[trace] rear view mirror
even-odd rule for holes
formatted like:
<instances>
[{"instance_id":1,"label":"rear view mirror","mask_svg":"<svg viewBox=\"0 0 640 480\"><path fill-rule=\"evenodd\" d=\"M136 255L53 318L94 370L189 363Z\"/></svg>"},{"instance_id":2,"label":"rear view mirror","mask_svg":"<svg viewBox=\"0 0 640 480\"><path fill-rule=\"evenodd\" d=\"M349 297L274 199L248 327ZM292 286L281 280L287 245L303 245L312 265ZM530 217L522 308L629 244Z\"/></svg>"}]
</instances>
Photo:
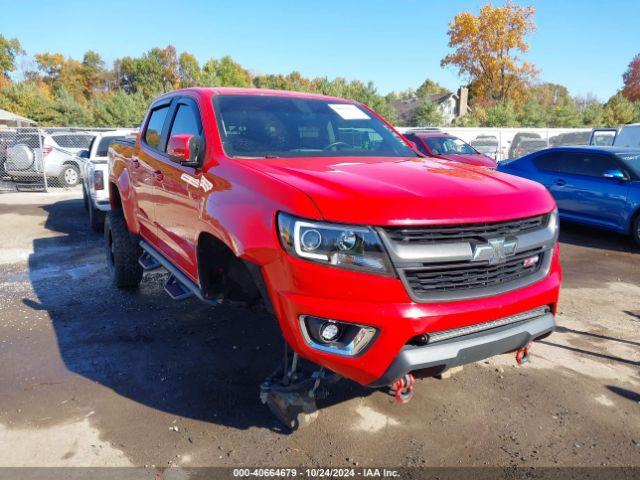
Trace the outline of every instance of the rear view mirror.
<instances>
[{"instance_id":1,"label":"rear view mirror","mask_svg":"<svg viewBox=\"0 0 640 480\"><path fill-rule=\"evenodd\" d=\"M177 134L170 137L167 147L167 153L171 160L184 166L197 167L199 166L199 153L201 142L200 137L189 134Z\"/></svg>"},{"instance_id":2,"label":"rear view mirror","mask_svg":"<svg viewBox=\"0 0 640 480\"><path fill-rule=\"evenodd\" d=\"M614 179L621 181L627 181L629 178L626 173L621 170L617 169L612 169L614 170L608 170L603 173L603 177L605 178L609 178Z\"/></svg>"},{"instance_id":3,"label":"rear view mirror","mask_svg":"<svg viewBox=\"0 0 640 480\"><path fill-rule=\"evenodd\" d=\"M417 150L417 147L416 143L410 140L406 140L410 147L411 148L414 150Z\"/></svg>"}]
</instances>

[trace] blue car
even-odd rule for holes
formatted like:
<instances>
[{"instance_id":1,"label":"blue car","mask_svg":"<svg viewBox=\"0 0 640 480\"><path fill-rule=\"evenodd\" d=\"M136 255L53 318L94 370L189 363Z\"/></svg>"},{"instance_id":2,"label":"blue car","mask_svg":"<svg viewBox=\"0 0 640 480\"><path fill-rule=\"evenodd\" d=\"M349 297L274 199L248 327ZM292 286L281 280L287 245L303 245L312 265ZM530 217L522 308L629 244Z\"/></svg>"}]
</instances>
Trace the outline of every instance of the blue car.
<instances>
[{"instance_id":1,"label":"blue car","mask_svg":"<svg viewBox=\"0 0 640 480\"><path fill-rule=\"evenodd\" d=\"M557 147L539 151L499 165L497 170L536 181L546 186L556 200L561 219L631 235L640 246L640 149L616 147Z\"/></svg>"}]
</instances>

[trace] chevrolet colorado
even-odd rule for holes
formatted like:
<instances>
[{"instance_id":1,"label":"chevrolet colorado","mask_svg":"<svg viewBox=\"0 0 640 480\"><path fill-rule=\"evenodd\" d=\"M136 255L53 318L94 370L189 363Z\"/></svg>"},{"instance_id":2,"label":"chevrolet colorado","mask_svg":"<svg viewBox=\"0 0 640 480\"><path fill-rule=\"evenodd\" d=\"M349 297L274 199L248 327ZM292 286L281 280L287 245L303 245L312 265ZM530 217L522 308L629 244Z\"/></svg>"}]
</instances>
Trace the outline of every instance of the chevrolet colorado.
<instances>
[{"instance_id":1,"label":"chevrolet colorado","mask_svg":"<svg viewBox=\"0 0 640 480\"><path fill-rule=\"evenodd\" d=\"M170 272L165 289L174 300L194 295L207 302L227 300L263 303L278 320L285 342L285 361L281 370L262 385L261 398L287 426L295 428L321 383L336 374L373 387L391 385L399 401L411 396L414 374L426 376L501 353L518 351L518 360L525 360L530 343L554 330L561 275L557 243L558 221L555 202L543 186L524 179L473 166L423 157L387 122L363 104L339 98L292 92L228 88L191 88L164 94L151 104L136 140L114 142L109 152L111 209L105 223L106 256L117 287L137 287L145 269L162 267ZM297 372L299 356L322 367L309 378ZM294 351L289 366L288 347Z\"/></svg>"}]
</instances>

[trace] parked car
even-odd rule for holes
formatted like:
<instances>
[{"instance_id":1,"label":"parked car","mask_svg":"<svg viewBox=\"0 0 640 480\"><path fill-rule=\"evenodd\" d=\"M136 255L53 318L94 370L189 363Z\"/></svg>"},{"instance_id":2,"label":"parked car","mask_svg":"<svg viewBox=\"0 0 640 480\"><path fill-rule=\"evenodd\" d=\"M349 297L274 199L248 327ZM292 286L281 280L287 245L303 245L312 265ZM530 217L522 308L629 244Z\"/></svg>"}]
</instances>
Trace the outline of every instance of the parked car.
<instances>
[{"instance_id":1,"label":"parked car","mask_svg":"<svg viewBox=\"0 0 640 480\"><path fill-rule=\"evenodd\" d=\"M640 245L640 148L630 149L618 147L556 147L528 155L516 160L502 164L497 168L503 172L534 180L546 186L557 201L560 218L631 235Z\"/></svg>"},{"instance_id":2,"label":"parked car","mask_svg":"<svg viewBox=\"0 0 640 480\"><path fill-rule=\"evenodd\" d=\"M441 132L429 132L427 133L405 133L405 138L416 145L419 151L428 156L467 164L492 168L496 168L496 163L494 159L480 152L462 140L452 135Z\"/></svg>"},{"instance_id":3,"label":"parked car","mask_svg":"<svg viewBox=\"0 0 640 480\"><path fill-rule=\"evenodd\" d=\"M549 146L579 146L588 145L590 140L591 135L591 131L581 131L577 132L568 132L564 133L554 136L549 139Z\"/></svg>"},{"instance_id":4,"label":"parked car","mask_svg":"<svg viewBox=\"0 0 640 480\"><path fill-rule=\"evenodd\" d=\"M167 93L152 102L136 140L114 141L109 151L111 208L105 220L105 243L108 266L117 288L138 287L144 270L161 267L170 272L165 289L176 301L192 295L216 304L225 299L252 304L261 300L277 319L294 360L284 351L284 367L262 384L260 398L288 427L295 428L301 411L308 411L317 386L325 383L327 370L372 387L391 385L400 402L411 397L414 372L431 376L453 366L516 350L518 362L526 358L529 342L549 334L554 328L561 274L558 256L556 206L550 194L539 184L487 169L482 170L418 155L392 126L363 104L339 98L295 92L229 88L191 88ZM322 367L312 377L297 368L299 356Z\"/></svg>"},{"instance_id":5,"label":"parked car","mask_svg":"<svg viewBox=\"0 0 640 480\"><path fill-rule=\"evenodd\" d=\"M73 187L81 181L82 161L77 155L82 151L88 149L94 135L82 132L62 132L48 133L35 131L26 133L18 132L15 141L7 150L7 158L5 165L7 173L13 180L32 181L44 177L44 173L49 178L56 179L62 186Z\"/></svg>"},{"instance_id":6,"label":"parked car","mask_svg":"<svg viewBox=\"0 0 640 480\"><path fill-rule=\"evenodd\" d=\"M618 132L618 128L594 128L591 132L588 144L595 146L612 146L614 142Z\"/></svg>"},{"instance_id":7,"label":"parked car","mask_svg":"<svg viewBox=\"0 0 640 480\"><path fill-rule=\"evenodd\" d=\"M6 160L7 156L7 150L9 145L13 143L13 139L15 138L15 132L11 130L2 130L0 133L0 181L7 176L5 165Z\"/></svg>"},{"instance_id":8,"label":"parked car","mask_svg":"<svg viewBox=\"0 0 640 480\"><path fill-rule=\"evenodd\" d=\"M514 152L515 158L519 158L534 152L548 148L548 144L547 140L541 139L525 138L520 141L517 147Z\"/></svg>"},{"instance_id":9,"label":"parked car","mask_svg":"<svg viewBox=\"0 0 640 480\"><path fill-rule=\"evenodd\" d=\"M94 137L89 148L86 153L80 155L84 159L83 172L83 197L85 208L87 209L90 227L95 231L102 231L104 223L104 218L106 211L110 210L109 200L108 179L109 174L108 165L108 150L111 143L115 140L122 140L127 136L133 134L133 130L113 130L99 133Z\"/></svg>"},{"instance_id":10,"label":"parked car","mask_svg":"<svg viewBox=\"0 0 640 480\"><path fill-rule=\"evenodd\" d=\"M521 142L527 139L539 139L542 137L537 133L523 131L525 132L517 132L514 136L509 147L507 158L512 159L517 158L517 150L519 147Z\"/></svg>"},{"instance_id":11,"label":"parked car","mask_svg":"<svg viewBox=\"0 0 640 480\"><path fill-rule=\"evenodd\" d=\"M470 141L469 144L470 146L480 153L489 157L497 161L499 152L499 143L496 137L492 136L479 136L475 139Z\"/></svg>"},{"instance_id":12,"label":"parked car","mask_svg":"<svg viewBox=\"0 0 640 480\"><path fill-rule=\"evenodd\" d=\"M634 123L625 125L619 129L613 128L596 128L592 130L589 145L611 145L617 147L630 148L628 147L639 148L640 146L640 123Z\"/></svg>"}]
</instances>

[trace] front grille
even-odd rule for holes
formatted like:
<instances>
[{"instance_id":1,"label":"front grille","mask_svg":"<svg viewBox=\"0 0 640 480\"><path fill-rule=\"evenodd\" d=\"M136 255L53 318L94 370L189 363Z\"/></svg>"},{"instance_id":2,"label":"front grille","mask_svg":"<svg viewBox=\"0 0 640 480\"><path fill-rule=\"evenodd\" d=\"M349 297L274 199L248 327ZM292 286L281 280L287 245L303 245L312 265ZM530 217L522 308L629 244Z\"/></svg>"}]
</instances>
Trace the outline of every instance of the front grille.
<instances>
[{"instance_id":1,"label":"front grille","mask_svg":"<svg viewBox=\"0 0 640 480\"><path fill-rule=\"evenodd\" d=\"M490 265L486 263L466 262L454 262L427 264L418 268L409 268L402 271L408 286L417 298L427 297L431 294L452 291L466 291L478 289L485 289L510 283L535 274L539 271L544 262L544 248L538 248L518 253L503 263L495 265ZM534 265L525 267L524 260L536 255L540 258Z\"/></svg>"},{"instance_id":2,"label":"front grille","mask_svg":"<svg viewBox=\"0 0 640 480\"><path fill-rule=\"evenodd\" d=\"M448 241L467 241L486 238L512 236L538 229L547 225L549 215L542 215L534 217L504 222L490 223L479 223L460 225L434 226L433 227L385 228L385 232L391 241L405 243L424 243Z\"/></svg>"}]
</instances>

